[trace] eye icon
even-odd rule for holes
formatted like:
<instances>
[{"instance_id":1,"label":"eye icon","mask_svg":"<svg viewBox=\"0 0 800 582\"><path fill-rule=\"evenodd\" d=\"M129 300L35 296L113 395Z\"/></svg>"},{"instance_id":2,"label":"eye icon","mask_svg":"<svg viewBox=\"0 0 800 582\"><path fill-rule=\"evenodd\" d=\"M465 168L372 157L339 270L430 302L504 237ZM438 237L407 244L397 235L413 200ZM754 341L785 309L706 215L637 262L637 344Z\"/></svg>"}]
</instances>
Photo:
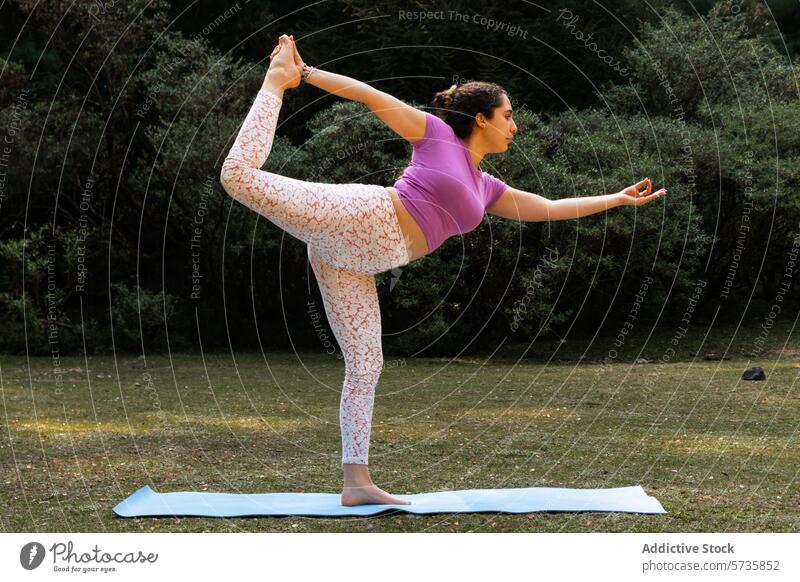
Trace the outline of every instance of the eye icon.
<instances>
[{"instance_id":1,"label":"eye icon","mask_svg":"<svg viewBox=\"0 0 800 582\"><path fill-rule=\"evenodd\" d=\"M20 553L20 560L22 567L28 570L32 570L38 567L44 559L45 555L45 549L43 545L37 542L30 542L23 546Z\"/></svg>"}]
</instances>

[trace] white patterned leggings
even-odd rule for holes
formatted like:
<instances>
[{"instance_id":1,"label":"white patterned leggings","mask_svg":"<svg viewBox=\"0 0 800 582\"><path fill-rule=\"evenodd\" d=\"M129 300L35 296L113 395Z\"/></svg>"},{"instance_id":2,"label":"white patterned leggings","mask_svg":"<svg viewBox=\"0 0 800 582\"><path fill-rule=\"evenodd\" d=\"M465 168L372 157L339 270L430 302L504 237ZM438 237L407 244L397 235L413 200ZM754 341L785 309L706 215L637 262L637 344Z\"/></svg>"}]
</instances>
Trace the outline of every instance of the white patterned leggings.
<instances>
[{"instance_id":1,"label":"white patterned leggings","mask_svg":"<svg viewBox=\"0 0 800 582\"><path fill-rule=\"evenodd\" d=\"M342 442L342 463L367 465L375 389L383 367L381 319L374 275L409 263L410 257L388 190L383 186L359 184L335 184L307 182L260 170L271 150L282 100L268 90L260 89L223 165L220 178L224 188L233 198L307 244L308 257L319 286L329 323L345 359L345 373L339 413Z\"/></svg>"}]
</instances>

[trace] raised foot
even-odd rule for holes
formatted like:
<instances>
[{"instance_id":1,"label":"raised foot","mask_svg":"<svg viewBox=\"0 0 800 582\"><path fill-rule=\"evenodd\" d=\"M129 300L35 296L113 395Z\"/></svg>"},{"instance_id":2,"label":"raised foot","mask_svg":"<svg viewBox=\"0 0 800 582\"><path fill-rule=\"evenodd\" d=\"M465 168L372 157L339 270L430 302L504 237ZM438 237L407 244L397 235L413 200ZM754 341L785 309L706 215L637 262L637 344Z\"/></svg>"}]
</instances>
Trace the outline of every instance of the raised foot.
<instances>
[{"instance_id":1,"label":"raised foot","mask_svg":"<svg viewBox=\"0 0 800 582\"><path fill-rule=\"evenodd\" d=\"M341 498L342 505L348 506L352 506L368 504L384 504L411 505L410 501L404 500L393 496L374 485L354 487L344 487Z\"/></svg>"},{"instance_id":2,"label":"raised foot","mask_svg":"<svg viewBox=\"0 0 800 582\"><path fill-rule=\"evenodd\" d=\"M295 63L292 51L291 41L283 34L279 40L278 52L273 55L267 73L267 82L274 84L281 89L285 89L297 87L301 81L300 71Z\"/></svg>"}]
</instances>

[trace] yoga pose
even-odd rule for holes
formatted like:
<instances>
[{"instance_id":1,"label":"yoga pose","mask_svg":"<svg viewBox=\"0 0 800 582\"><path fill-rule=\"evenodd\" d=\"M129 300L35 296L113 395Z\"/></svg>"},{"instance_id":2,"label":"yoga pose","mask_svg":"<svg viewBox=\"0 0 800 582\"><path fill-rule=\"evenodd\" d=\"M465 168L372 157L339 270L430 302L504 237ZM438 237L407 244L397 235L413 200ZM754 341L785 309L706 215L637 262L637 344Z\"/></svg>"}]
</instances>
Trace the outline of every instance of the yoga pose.
<instances>
[{"instance_id":1,"label":"yoga pose","mask_svg":"<svg viewBox=\"0 0 800 582\"><path fill-rule=\"evenodd\" d=\"M448 237L469 232L479 225L485 212L520 221L539 221L577 218L624 204L641 205L667 192L663 189L653 194L649 178L612 195L552 200L513 188L479 168L485 154L505 152L517 131L508 94L497 84L473 81L436 94L434 100L437 116L417 109L365 83L305 65L291 36L282 35L271 55L271 62L262 86L222 166L220 181L227 192L235 199L307 244L307 255L320 289L327 318L344 357L345 373L339 412L344 483L341 499L343 505L411 503L388 494L373 483L368 473L368 456L375 390L384 363L381 342L381 319L374 275L408 263L437 249ZM411 163L394 186L316 183L294 179L261 170L271 150L284 91L298 86L302 81L347 99L362 102L394 131L413 145Z\"/></svg>"}]
</instances>

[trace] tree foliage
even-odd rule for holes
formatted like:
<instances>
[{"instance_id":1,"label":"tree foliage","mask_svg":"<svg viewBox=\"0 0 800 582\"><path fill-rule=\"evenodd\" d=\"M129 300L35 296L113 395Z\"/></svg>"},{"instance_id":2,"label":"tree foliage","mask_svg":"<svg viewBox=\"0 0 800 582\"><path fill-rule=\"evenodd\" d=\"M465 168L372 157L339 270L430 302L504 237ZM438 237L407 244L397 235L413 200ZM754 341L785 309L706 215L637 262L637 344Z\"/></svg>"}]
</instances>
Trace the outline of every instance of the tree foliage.
<instances>
[{"instance_id":1,"label":"tree foliage","mask_svg":"<svg viewBox=\"0 0 800 582\"><path fill-rule=\"evenodd\" d=\"M317 11L284 23L275 19L290 11L289 4L271 3L251 8L269 25L258 25L228 4L208 2L208 16L193 15L182 31L173 22L187 10L161 0L107 4L83 2L17 2L13 8L27 20L25 34L0 64L0 124L8 147L0 210L0 305L6 322L0 340L2 351L141 350L180 348L228 346L319 347L318 330L309 315L309 304L322 305L303 244L228 197L219 184L220 166L265 74L266 39L287 31L304 37L305 60L374 84L423 109L434 91L466 78L497 80L509 90L520 133L506 154L487 157L481 166L512 186L553 199L613 193L646 176L669 189L669 196L645 207L625 207L571 221L520 223L488 215L477 231L449 240L435 253L378 277L387 351L433 354L490 349L505 340L527 342L539 336L623 323L646 280L648 297L637 313L642 320L680 318L700 281L707 281L696 317L736 318L754 301L773 302L785 279L785 269L799 231L798 170L800 108L797 77L760 2L717 2L703 17L655 3L656 16L640 2L622 2L614 14L630 33L623 36L598 6L574 2L563 5L629 73L620 76L551 14L548 21L504 4L477 12L468 3L452 2L446 9L517 25L538 42L509 37L471 22L402 20L394 3L323 3ZM412 149L362 105L303 88L286 100L266 170L317 182L392 184L406 165ZM321 27L322 17L342 19L339 28ZM441 10L433 3L420 3L414 10ZM786 301L797 302L793 281Z\"/></svg>"}]
</instances>

